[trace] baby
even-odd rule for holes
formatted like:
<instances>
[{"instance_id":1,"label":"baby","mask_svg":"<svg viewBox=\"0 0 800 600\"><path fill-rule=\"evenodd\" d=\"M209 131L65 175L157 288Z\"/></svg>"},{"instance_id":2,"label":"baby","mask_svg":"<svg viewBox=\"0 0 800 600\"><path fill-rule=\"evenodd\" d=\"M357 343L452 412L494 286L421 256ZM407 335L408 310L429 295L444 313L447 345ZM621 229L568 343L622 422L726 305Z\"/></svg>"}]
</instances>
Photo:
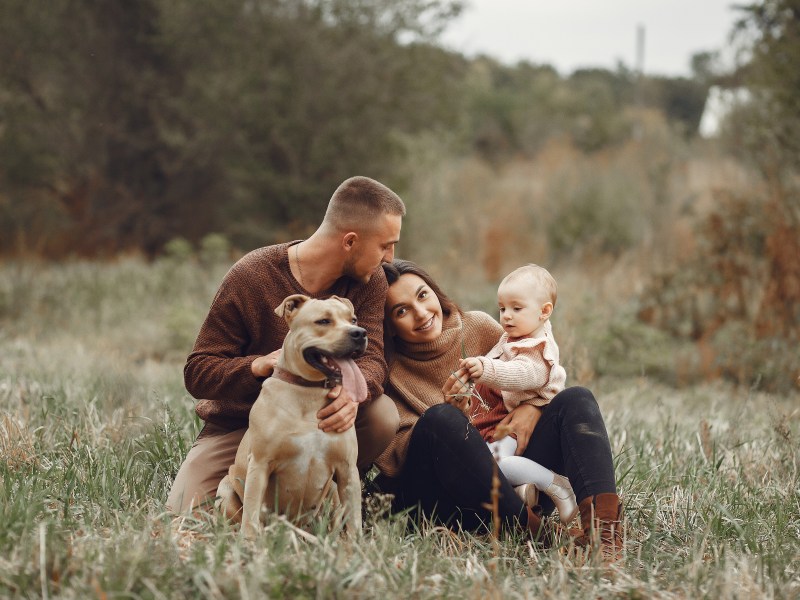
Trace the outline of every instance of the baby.
<instances>
[{"instance_id":1,"label":"baby","mask_svg":"<svg viewBox=\"0 0 800 600\"><path fill-rule=\"evenodd\" d=\"M496 345L487 355L462 359L460 366L468 372L470 378L498 399L487 414L473 416L473 423L486 439L494 439L488 443L500 469L526 504L537 504L538 489L548 495L558 509L561 521L567 524L574 518L578 510L575 495L568 479L527 458L515 455L517 440L494 429L494 425L522 402L544 407L558 393L564 389L566 378L565 370L559 363L559 349L554 339L549 319L556 303L557 285L551 274L544 268L531 264L517 269L505 277L498 288L498 300L501 324L505 331Z\"/></svg>"}]
</instances>

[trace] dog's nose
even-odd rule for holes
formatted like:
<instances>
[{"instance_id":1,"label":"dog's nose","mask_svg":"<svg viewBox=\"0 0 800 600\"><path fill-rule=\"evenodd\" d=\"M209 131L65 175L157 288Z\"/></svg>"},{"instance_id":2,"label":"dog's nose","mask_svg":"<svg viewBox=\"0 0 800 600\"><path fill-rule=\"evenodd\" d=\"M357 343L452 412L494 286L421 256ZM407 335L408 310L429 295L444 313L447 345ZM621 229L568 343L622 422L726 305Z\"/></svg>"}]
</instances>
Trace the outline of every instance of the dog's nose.
<instances>
[{"instance_id":1,"label":"dog's nose","mask_svg":"<svg viewBox=\"0 0 800 600\"><path fill-rule=\"evenodd\" d=\"M355 341L360 341L367 338L367 333L365 329L360 327L355 327L350 330L350 335Z\"/></svg>"}]
</instances>

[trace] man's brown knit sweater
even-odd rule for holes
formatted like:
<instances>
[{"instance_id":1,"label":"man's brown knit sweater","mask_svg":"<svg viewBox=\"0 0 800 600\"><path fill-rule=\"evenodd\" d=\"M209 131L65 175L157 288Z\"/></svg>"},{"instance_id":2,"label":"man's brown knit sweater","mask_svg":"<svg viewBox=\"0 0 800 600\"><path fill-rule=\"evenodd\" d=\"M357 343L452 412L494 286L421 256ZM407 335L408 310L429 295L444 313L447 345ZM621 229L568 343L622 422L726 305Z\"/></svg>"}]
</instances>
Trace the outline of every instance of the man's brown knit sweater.
<instances>
[{"instance_id":1,"label":"man's brown knit sweater","mask_svg":"<svg viewBox=\"0 0 800 600\"><path fill-rule=\"evenodd\" d=\"M502 327L488 314L476 311L464 313L463 318L456 311L444 320L442 334L435 341L428 343L406 343L396 338L396 354L390 368L388 393L394 400L400 416L400 426L398 432L385 452L375 461L384 475L391 477L398 476L405 461L412 430L418 419L429 407L444 402L442 388L450 374L458 369L463 349L467 356L481 356L493 347L502 333Z\"/></svg>"},{"instance_id":2,"label":"man's brown knit sweater","mask_svg":"<svg viewBox=\"0 0 800 600\"><path fill-rule=\"evenodd\" d=\"M231 429L247 427L250 408L259 394L263 379L253 376L250 365L255 358L280 348L289 329L285 321L274 313L274 309L289 295L301 293L316 298L324 298L334 294L348 299L353 303L359 325L367 330L369 341L365 355L356 360L366 379L370 399L380 396L386 375L386 365L383 354L383 326L384 306L387 284L382 268L378 268L368 283L362 284L346 277L339 278L330 289L318 294L310 294L291 275L287 249L298 241L261 248L250 252L236 263L226 275L215 297L184 368L185 385L190 394L199 400L195 409L200 419Z\"/></svg>"}]
</instances>

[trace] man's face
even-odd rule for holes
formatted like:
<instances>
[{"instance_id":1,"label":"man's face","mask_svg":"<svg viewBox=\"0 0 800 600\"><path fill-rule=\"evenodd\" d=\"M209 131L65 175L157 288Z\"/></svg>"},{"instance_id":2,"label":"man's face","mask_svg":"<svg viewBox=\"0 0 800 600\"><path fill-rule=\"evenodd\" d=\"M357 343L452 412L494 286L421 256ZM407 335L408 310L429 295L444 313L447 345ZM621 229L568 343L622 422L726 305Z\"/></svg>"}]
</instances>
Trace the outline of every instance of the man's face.
<instances>
[{"instance_id":1,"label":"man's face","mask_svg":"<svg viewBox=\"0 0 800 600\"><path fill-rule=\"evenodd\" d=\"M399 242L402 219L400 215L387 214L383 216L373 228L361 235L355 240L350 254L344 265L343 273L353 279L362 283L367 283L383 262L391 262L394 257L395 245Z\"/></svg>"}]
</instances>

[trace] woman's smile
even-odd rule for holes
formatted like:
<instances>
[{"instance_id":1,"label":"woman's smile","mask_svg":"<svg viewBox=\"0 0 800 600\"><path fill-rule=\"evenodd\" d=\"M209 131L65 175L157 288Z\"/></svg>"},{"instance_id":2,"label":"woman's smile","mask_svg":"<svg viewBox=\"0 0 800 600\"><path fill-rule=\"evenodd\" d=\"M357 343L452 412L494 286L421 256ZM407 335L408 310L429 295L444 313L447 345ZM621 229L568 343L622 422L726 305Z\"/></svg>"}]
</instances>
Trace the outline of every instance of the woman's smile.
<instances>
[{"instance_id":1,"label":"woman's smile","mask_svg":"<svg viewBox=\"0 0 800 600\"><path fill-rule=\"evenodd\" d=\"M433 326L435 317L435 315L433 315L422 325L416 328L418 332L419 331L424 331L429 329Z\"/></svg>"}]
</instances>

